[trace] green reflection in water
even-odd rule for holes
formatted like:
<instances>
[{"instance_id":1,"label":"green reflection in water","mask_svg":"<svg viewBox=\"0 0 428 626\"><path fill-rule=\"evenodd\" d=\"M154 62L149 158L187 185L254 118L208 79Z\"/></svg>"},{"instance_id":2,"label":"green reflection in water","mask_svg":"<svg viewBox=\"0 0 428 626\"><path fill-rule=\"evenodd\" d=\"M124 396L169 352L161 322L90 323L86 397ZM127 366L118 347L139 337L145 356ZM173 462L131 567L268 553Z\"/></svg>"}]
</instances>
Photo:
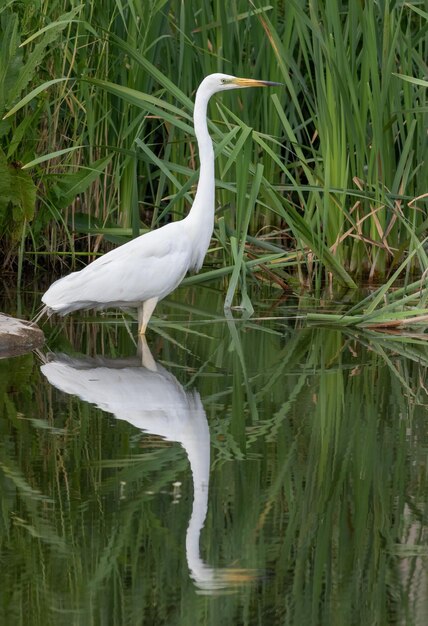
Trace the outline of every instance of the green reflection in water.
<instances>
[{"instance_id":1,"label":"green reflection in water","mask_svg":"<svg viewBox=\"0 0 428 626\"><path fill-rule=\"evenodd\" d=\"M89 376L72 389L73 371L67 371L63 381L69 394L49 384L33 355L0 361L1 442L0 447L2 579L0 621L6 624L110 624L296 624L425 624L427 619L427 403L426 382L427 349L416 340L311 328L286 320L232 322L207 312L220 310L214 291L194 308L191 293L163 306L169 317L154 324L147 338L159 370L178 395L174 401L163 387L164 407L178 407L176 419L149 400L155 384L148 375L131 384L132 373L140 376L133 339L123 323L80 321L55 322L49 331L49 349L69 353L63 362L76 366ZM97 377L96 366L122 373L130 386L112 414L76 397ZM151 432L143 433L124 410L134 388L148 398L143 410L153 410ZM186 405L203 426L193 431L192 448L186 439ZM207 432L211 447L209 491L204 491L207 473ZM106 408L114 377L101 398L87 398ZM199 496L199 518L195 517L189 555L189 525ZM152 425L169 415L163 434ZM202 574L212 576L216 584L201 580Z\"/></svg>"}]
</instances>

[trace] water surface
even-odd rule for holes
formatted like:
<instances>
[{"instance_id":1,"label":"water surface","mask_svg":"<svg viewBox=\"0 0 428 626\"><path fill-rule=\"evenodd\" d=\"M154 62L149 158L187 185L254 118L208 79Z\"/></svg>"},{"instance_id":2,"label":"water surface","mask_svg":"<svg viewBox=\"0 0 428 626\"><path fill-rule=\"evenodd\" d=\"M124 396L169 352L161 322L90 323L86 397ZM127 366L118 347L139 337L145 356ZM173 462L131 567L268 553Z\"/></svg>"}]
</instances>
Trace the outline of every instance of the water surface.
<instances>
[{"instance_id":1,"label":"water surface","mask_svg":"<svg viewBox=\"0 0 428 626\"><path fill-rule=\"evenodd\" d=\"M119 315L79 315L45 324L47 343L44 352L0 361L0 450L2 575L0 621L6 624L56 625L271 624L426 624L428 615L427 590L427 348L416 339L306 327L296 315L298 303L291 310L266 298L252 319L224 319L219 292L198 288L182 291L158 308L144 347L135 343L136 323ZM16 313L16 299L1 304L6 313ZM22 316L34 306L22 303Z\"/></svg>"}]
</instances>

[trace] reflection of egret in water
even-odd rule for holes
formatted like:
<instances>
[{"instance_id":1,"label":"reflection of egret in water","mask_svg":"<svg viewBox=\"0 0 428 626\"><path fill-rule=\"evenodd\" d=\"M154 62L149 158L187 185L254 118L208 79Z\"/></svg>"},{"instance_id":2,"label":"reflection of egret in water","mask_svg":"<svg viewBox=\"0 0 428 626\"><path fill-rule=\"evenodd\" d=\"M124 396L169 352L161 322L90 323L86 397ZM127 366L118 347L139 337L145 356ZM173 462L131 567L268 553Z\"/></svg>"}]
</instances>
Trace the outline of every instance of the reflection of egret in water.
<instances>
[{"instance_id":1,"label":"reflection of egret in water","mask_svg":"<svg viewBox=\"0 0 428 626\"><path fill-rule=\"evenodd\" d=\"M174 376L154 360L143 337L140 348L143 358L110 359L102 357L88 358L72 358L62 355L51 355L49 361L40 368L52 385L64 392L75 395L84 400L148 433L157 435L169 441L179 442L187 453L193 477L194 491L193 507L186 534L186 555L189 569L197 587L207 593L244 584L254 579L254 570L230 568L210 568L201 559L199 546L200 534L205 522L207 512L210 463L210 435L205 412L198 391L186 392Z\"/></svg>"}]
</instances>

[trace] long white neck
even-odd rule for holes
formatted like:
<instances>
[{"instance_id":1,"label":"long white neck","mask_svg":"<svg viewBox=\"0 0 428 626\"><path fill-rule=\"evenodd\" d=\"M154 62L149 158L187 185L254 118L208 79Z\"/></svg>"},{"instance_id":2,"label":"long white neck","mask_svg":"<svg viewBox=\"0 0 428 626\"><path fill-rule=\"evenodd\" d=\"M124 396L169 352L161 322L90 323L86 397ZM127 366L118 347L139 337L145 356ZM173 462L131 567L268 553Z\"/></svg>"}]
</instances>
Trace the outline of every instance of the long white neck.
<instances>
[{"instance_id":1,"label":"long white neck","mask_svg":"<svg viewBox=\"0 0 428 626\"><path fill-rule=\"evenodd\" d=\"M210 95L198 88L195 101L194 114L194 128L199 150L200 168L200 176L194 201L191 209L186 219L194 244L194 252L191 269L199 270L202 264L209 245L214 225L215 186L214 153L212 141L208 131L207 122L207 107Z\"/></svg>"}]
</instances>

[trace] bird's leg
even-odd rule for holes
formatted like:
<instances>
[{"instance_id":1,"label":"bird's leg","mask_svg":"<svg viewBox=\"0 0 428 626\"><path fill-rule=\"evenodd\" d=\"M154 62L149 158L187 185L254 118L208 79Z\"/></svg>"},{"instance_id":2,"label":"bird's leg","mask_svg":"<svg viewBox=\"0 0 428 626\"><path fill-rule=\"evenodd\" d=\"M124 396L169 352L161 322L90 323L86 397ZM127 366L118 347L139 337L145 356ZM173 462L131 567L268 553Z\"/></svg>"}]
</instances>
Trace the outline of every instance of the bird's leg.
<instances>
[{"instance_id":1,"label":"bird's leg","mask_svg":"<svg viewBox=\"0 0 428 626\"><path fill-rule=\"evenodd\" d=\"M139 335L138 339L138 343L137 354L141 359L142 366L151 371L156 373L157 369L156 363L148 346L147 341L145 335Z\"/></svg>"},{"instance_id":2,"label":"bird's leg","mask_svg":"<svg viewBox=\"0 0 428 626\"><path fill-rule=\"evenodd\" d=\"M139 335L145 335L146 328L153 312L158 301L158 297L154 297L145 301L138 309L138 331Z\"/></svg>"}]
</instances>

